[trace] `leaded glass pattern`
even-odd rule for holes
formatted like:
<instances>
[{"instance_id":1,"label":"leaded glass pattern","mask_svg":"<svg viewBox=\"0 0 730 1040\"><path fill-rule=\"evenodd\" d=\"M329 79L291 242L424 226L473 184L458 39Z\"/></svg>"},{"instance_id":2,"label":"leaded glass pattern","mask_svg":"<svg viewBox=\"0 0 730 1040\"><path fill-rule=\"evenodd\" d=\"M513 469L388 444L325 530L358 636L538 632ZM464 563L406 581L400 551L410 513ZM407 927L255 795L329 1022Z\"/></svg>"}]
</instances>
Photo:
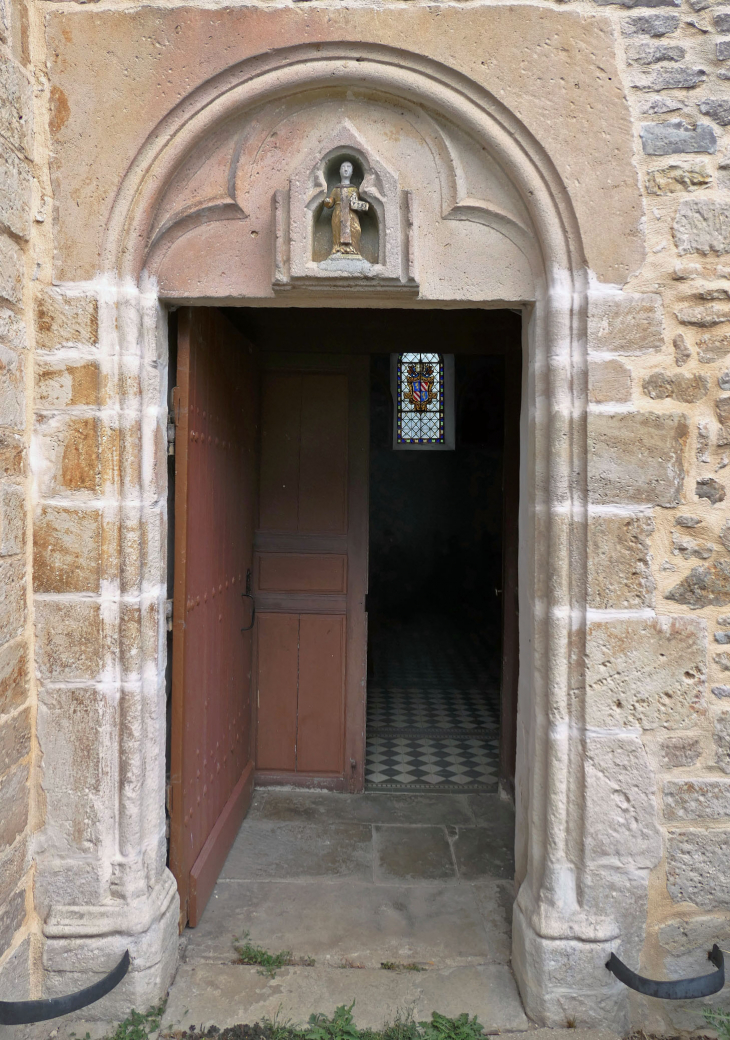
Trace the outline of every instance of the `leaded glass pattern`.
<instances>
[{"instance_id":1,"label":"leaded glass pattern","mask_svg":"<svg viewBox=\"0 0 730 1040\"><path fill-rule=\"evenodd\" d=\"M433 353L411 353L398 354L396 383L397 393L396 442L402 444L445 444L444 369L443 355Z\"/></svg>"}]
</instances>

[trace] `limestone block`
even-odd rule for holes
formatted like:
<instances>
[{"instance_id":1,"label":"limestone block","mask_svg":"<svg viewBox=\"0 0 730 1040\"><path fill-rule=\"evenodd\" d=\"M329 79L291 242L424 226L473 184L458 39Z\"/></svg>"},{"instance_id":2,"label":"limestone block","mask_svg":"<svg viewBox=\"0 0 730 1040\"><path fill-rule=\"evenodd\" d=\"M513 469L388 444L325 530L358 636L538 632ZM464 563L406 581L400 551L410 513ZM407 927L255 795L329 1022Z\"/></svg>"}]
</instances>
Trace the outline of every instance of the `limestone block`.
<instances>
[{"instance_id":1,"label":"limestone block","mask_svg":"<svg viewBox=\"0 0 730 1040\"><path fill-rule=\"evenodd\" d=\"M22 355L0 344L0 425L19 430L25 429L25 383L24 360Z\"/></svg>"},{"instance_id":2,"label":"limestone block","mask_svg":"<svg viewBox=\"0 0 730 1040\"><path fill-rule=\"evenodd\" d=\"M730 352L730 334L726 333L720 334L705 334L699 337L697 342L698 354L698 359L701 363L710 364L717 362L727 356Z\"/></svg>"},{"instance_id":3,"label":"limestone block","mask_svg":"<svg viewBox=\"0 0 730 1040\"><path fill-rule=\"evenodd\" d=\"M12 479L21 479L25 476L26 468L26 451L24 441L20 436L6 430L0 429L0 476Z\"/></svg>"},{"instance_id":4,"label":"limestone block","mask_svg":"<svg viewBox=\"0 0 730 1040\"><path fill-rule=\"evenodd\" d=\"M31 151L33 120L32 88L29 79L20 66L6 54L0 54L0 135L6 138L14 147L28 155Z\"/></svg>"},{"instance_id":5,"label":"limestone block","mask_svg":"<svg viewBox=\"0 0 730 1040\"><path fill-rule=\"evenodd\" d=\"M720 199L693 198L682 200L678 209L673 228L675 244L680 255L696 252L706 255L710 253L723 254L730 252L730 203Z\"/></svg>"},{"instance_id":6,"label":"limestone block","mask_svg":"<svg viewBox=\"0 0 730 1040\"><path fill-rule=\"evenodd\" d=\"M95 297L77 296L65 296L55 290L42 288L36 297L35 304L36 345L39 350L51 350L61 347L80 345L95 346L98 340L98 307Z\"/></svg>"},{"instance_id":7,"label":"limestone block","mask_svg":"<svg viewBox=\"0 0 730 1040\"><path fill-rule=\"evenodd\" d=\"M49 599L37 601L35 609L36 649L35 657L39 676L45 680L62 681L95 680L99 674L102 662L102 630L99 602L89 600L61 601Z\"/></svg>"},{"instance_id":8,"label":"limestone block","mask_svg":"<svg viewBox=\"0 0 730 1040\"><path fill-rule=\"evenodd\" d=\"M670 373L659 371L651 374L643 380L643 392L653 400L658 400L670 398L685 403L695 403L705 397L709 391L709 378L703 373Z\"/></svg>"},{"instance_id":9,"label":"limestone block","mask_svg":"<svg viewBox=\"0 0 730 1040\"><path fill-rule=\"evenodd\" d=\"M640 36L661 37L675 31L679 24L679 15L673 12L652 11L631 16L624 18L621 23L621 31L624 36Z\"/></svg>"},{"instance_id":10,"label":"limestone block","mask_svg":"<svg viewBox=\"0 0 730 1040\"><path fill-rule=\"evenodd\" d=\"M685 48L677 44L655 44L648 41L638 41L627 45L626 52L630 64L642 66L648 66L662 62L678 62L684 59L686 53Z\"/></svg>"},{"instance_id":11,"label":"limestone block","mask_svg":"<svg viewBox=\"0 0 730 1040\"><path fill-rule=\"evenodd\" d=\"M30 999L30 939L26 938L5 962L0 970L0 1000L7 1000Z\"/></svg>"},{"instance_id":12,"label":"limestone block","mask_svg":"<svg viewBox=\"0 0 730 1040\"><path fill-rule=\"evenodd\" d=\"M699 759L701 752L701 745L698 737L685 735L666 737L659 745L661 757L661 764L663 768L680 768L694 765Z\"/></svg>"},{"instance_id":13,"label":"limestone block","mask_svg":"<svg viewBox=\"0 0 730 1040\"><path fill-rule=\"evenodd\" d=\"M727 870L727 851L730 846L730 830L707 830L694 828L669 832L667 850L667 886L670 896L677 902L690 902L705 910L730 910L730 875Z\"/></svg>"},{"instance_id":14,"label":"limestone block","mask_svg":"<svg viewBox=\"0 0 730 1040\"><path fill-rule=\"evenodd\" d=\"M707 115L715 122L722 126L730 125L730 99L710 98L705 98L697 105L702 114Z\"/></svg>"},{"instance_id":15,"label":"limestone block","mask_svg":"<svg viewBox=\"0 0 730 1040\"><path fill-rule=\"evenodd\" d=\"M664 785L664 816L669 821L694 820L730 818L730 779L697 778L690 780L667 780Z\"/></svg>"},{"instance_id":16,"label":"limestone block","mask_svg":"<svg viewBox=\"0 0 730 1040\"><path fill-rule=\"evenodd\" d=\"M0 223L16 236L27 240L30 235L30 216L32 192L32 178L28 168L0 137Z\"/></svg>"},{"instance_id":17,"label":"limestone block","mask_svg":"<svg viewBox=\"0 0 730 1040\"><path fill-rule=\"evenodd\" d=\"M25 562L24 558L13 557L0 560L0 645L14 638L20 634L25 624L26 618L26 585Z\"/></svg>"},{"instance_id":18,"label":"limestone block","mask_svg":"<svg viewBox=\"0 0 730 1040\"><path fill-rule=\"evenodd\" d=\"M620 503L672 506L680 503L684 476L683 456L689 432L686 417L678 413L655 414L651 413L619 413L612 414L590 414L588 420L588 482L589 500L594 503Z\"/></svg>"},{"instance_id":19,"label":"limestone block","mask_svg":"<svg viewBox=\"0 0 730 1040\"><path fill-rule=\"evenodd\" d=\"M730 711L725 711L716 716L714 725L713 740L715 748L715 763L726 773L730 773Z\"/></svg>"},{"instance_id":20,"label":"limestone block","mask_svg":"<svg viewBox=\"0 0 730 1040\"><path fill-rule=\"evenodd\" d=\"M685 729L694 725L705 713L706 647L706 629L703 620L682 617L652 619L631 619L594 622L588 626L586 649L586 719L589 725L599 727L640 727L645 730L660 728Z\"/></svg>"},{"instance_id":21,"label":"limestone block","mask_svg":"<svg viewBox=\"0 0 730 1040\"><path fill-rule=\"evenodd\" d=\"M15 934L24 922L26 914L26 897L25 890L21 889L12 895L4 905L0 907L0 957L4 954L10 946Z\"/></svg>"},{"instance_id":22,"label":"limestone block","mask_svg":"<svg viewBox=\"0 0 730 1040\"><path fill-rule=\"evenodd\" d=\"M0 904L4 903L10 894L17 886L19 880L25 872L27 865L27 840L26 836L21 836L0 855Z\"/></svg>"},{"instance_id":23,"label":"limestone block","mask_svg":"<svg viewBox=\"0 0 730 1040\"><path fill-rule=\"evenodd\" d=\"M30 753L31 743L31 727L30 708L26 708L8 718L4 722L0 719L0 774L4 773Z\"/></svg>"},{"instance_id":24,"label":"limestone block","mask_svg":"<svg viewBox=\"0 0 730 1040\"><path fill-rule=\"evenodd\" d=\"M21 764L0 779L0 854L13 844L18 836L26 827L28 820L28 776L29 768L27 764Z\"/></svg>"},{"instance_id":25,"label":"limestone block","mask_svg":"<svg viewBox=\"0 0 730 1040\"><path fill-rule=\"evenodd\" d=\"M692 353L684 335L678 332L673 339L673 344L675 356L675 363L677 367L682 367L692 358Z\"/></svg>"},{"instance_id":26,"label":"limestone block","mask_svg":"<svg viewBox=\"0 0 730 1040\"><path fill-rule=\"evenodd\" d=\"M646 176L645 182L647 193L657 195L665 195L683 191L691 192L709 186L712 181L712 175L706 166L690 167L681 166L677 164L671 164L651 171Z\"/></svg>"},{"instance_id":27,"label":"limestone block","mask_svg":"<svg viewBox=\"0 0 730 1040\"><path fill-rule=\"evenodd\" d=\"M717 32L722 33L730 33L730 12L726 11L722 11L720 12L714 12L713 17L714 25Z\"/></svg>"},{"instance_id":28,"label":"limestone block","mask_svg":"<svg viewBox=\"0 0 730 1040\"><path fill-rule=\"evenodd\" d=\"M11 643L0 648L0 716L7 714L19 707L27 699L28 691L28 650L26 640L16 640Z\"/></svg>"},{"instance_id":29,"label":"limestone block","mask_svg":"<svg viewBox=\"0 0 730 1040\"><path fill-rule=\"evenodd\" d=\"M25 498L24 489L16 485L2 484L0 488L0 556L8 556L17 554L24 550L25 536Z\"/></svg>"},{"instance_id":30,"label":"limestone block","mask_svg":"<svg viewBox=\"0 0 730 1040\"><path fill-rule=\"evenodd\" d=\"M35 407L41 409L48 409L83 406L98 406L101 402L101 378L98 363L93 361L66 362L55 362L51 360L39 359L35 373Z\"/></svg>"},{"instance_id":31,"label":"limestone block","mask_svg":"<svg viewBox=\"0 0 730 1040\"><path fill-rule=\"evenodd\" d=\"M25 325L22 319L12 311L7 308L0 306L0 342L14 350L19 351L25 350L27 346L27 338Z\"/></svg>"},{"instance_id":32,"label":"limestone block","mask_svg":"<svg viewBox=\"0 0 730 1040\"><path fill-rule=\"evenodd\" d=\"M40 492L45 496L79 492L86 492L82 497L95 497L100 494L105 474L102 470L101 451L102 423L97 416L67 417L39 414L36 420L38 454L42 461L38 468L38 480Z\"/></svg>"},{"instance_id":33,"label":"limestone block","mask_svg":"<svg viewBox=\"0 0 730 1040\"><path fill-rule=\"evenodd\" d=\"M0 232L0 297L19 306L22 302L22 292L25 261L23 251L19 244L5 234Z\"/></svg>"},{"instance_id":34,"label":"limestone block","mask_svg":"<svg viewBox=\"0 0 730 1040\"><path fill-rule=\"evenodd\" d=\"M710 328L730 321L730 310L717 304L708 304L710 305L685 307L681 308L674 313L680 323L703 328Z\"/></svg>"},{"instance_id":35,"label":"limestone block","mask_svg":"<svg viewBox=\"0 0 730 1040\"><path fill-rule=\"evenodd\" d=\"M702 542L694 538L687 534L681 534L676 531L672 533L672 554L681 556L685 559L697 558L700 559L708 559L712 554L715 546L710 543Z\"/></svg>"},{"instance_id":36,"label":"limestone block","mask_svg":"<svg viewBox=\"0 0 730 1040\"><path fill-rule=\"evenodd\" d=\"M117 707L104 691L94 687L64 688L40 691L38 715L38 739L43 757L43 786L46 802L46 819L53 832L57 852L72 849L99 853L102 848L109 815L116 801L115 784L117 780L113 746L117 729Z\"/></svg>"},{"instance_id":37,"label":"limestone block","mask_svg":"<svg viewBox=\"0 0 730 1040\"><path fill-rule=\"evenodd\" d=\"M599 861L611 860L625 867L650 869L658 863L662 854L662 836L657 822L656 781L646 751L640 738L633 736L592 738L586 743L585 774L586 796L585 825L585 849L590 860Z\"/></svg>"},{"instance_id":38,"label":"limestone block","mask_svg":"<svg viewBox=\"0 0 730 1040\"><path fill-rule=\"evenodd\" d=\"M97 509L75 509L47 504L38 509L33 530L33 563L34 591L43 593L99 592L101 580L101 512Z\"/></svg>"},{"instance_id":39,"label":"limestone block","mask_svg":"<svg viewBox=\"0 0 730 1040\"><path fill-rule=\"evenodd\" d=\"M616 293L589 294L588 321L588 347L590 351L604 351L626 355L640 355L662 350L664 338L663 307L661 296L653 294Z\"/></svg>"},{"instance_id":40,"label":"limestone block","mask_svg":"<svg viewBox=\"0 0 730 1040\"><path fill-rule=\"evenodd\" d=\"M730 59L730 40L721 40L716 42L716 56L718 61L724 61Z\"/></svg>"},{"instance_id":41,"label":"limestone block","mask_svg":"<svg viewBox=\"0 0 730 1040\"><path fill-rule=\"evenodd\" d=\"M664 68L646 76L639 76L632 82L632 86L642 90L691 89L705 82L707 73L703 69L697 68L676 66L671 68Z\"/></svg>"},{"instance_id":42,"label":"limestone block","mask_svg":"<svg viewBox=\"0 0 730 1040\"><path fill-rule=\"evenodd\" d=\"M693 567L688 575L666 593L664 598L690 606L693 610L709 606L723 606L730 603L730 562L721 560Z\"/></svg>"},{"instance_id":43,"label":"limestone block","mask_svg":"<svg viewBox=\"0 0 730 1040\"><path fill-rule=\"evenodd\" d=\"M616 359L612 359L605 361L590 361L589 366L589 401L593 403L622 402L631 400L631 372L623 363Z\"/></svg>"},{"instance_id":44,"label":"limestone block","mask_svg":"<svg viewBox=\"0 0 730 1040\"><path fill-rule=\"evenodd\" d=\"M592 516L588 526L588 605L597 609L638 609L654 606L655 583L651 573L651 555L649 549L649 537L654 530L654 523L650 517L628 517Z\"/></svg>"},{"instance_id":45,"label":"limestone block","mask_svg":"<svg viewBox=\"0 0 730 1040\"><path fill-rule=\"evenodd\" d=\"M725 500L726 492L725 486L714 478L705 477L697 480L695 486L695 493L698 498L707 500L713 505Z\"/></svg>"},{"instance_id":46,"label":"limestone block","mask_svg":"<svg viewBox=\"0 0 730 1040\"><path fill-rule=\"evenodd\" d=\"M667 955L663 958L668 979L685 978L704 974L708 972L707 955L713 944L717 943L725 950L730 942L730 921L726 915L716 914L669 921L660 927L658 935L660 945Z\"/></svg>"}]
</instances>

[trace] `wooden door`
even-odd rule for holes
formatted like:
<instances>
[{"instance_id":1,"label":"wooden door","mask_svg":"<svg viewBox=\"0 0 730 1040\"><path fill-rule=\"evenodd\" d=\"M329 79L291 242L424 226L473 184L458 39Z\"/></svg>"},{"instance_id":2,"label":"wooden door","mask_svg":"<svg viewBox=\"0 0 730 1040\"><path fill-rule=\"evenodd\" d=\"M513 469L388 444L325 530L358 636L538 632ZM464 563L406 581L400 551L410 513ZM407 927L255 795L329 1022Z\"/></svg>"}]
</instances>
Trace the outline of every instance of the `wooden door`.
<instances>
[{"instance_id":1,"label":"wooden door","mask_svg":"<svg viewBox=\"0 0 730 1040\"><path fill-rule=\"evenodd\" d=\"M247 810L253 786L251 673L252 667L252 599L247 594L247 575L251 575L255 502L258 391L253 349L218 310L185 308L179 312L177 387L173 397L176 420L175 513L171 767L171 831L170 864L180 889L182 921L196 926Z\"/></svg>"},{"instance_id":2,"label":"wooden door","mask_svg":"<svg viewBox=\"0 0 730 1040\"><path fill-rule=\"evenodd\" d=\"M363 788L365 743L367 534L369 358L362 356L281 355L262 357L260 487L255 549L257 717L256 740L256 783L289 783L355 792Z\"/></svg>"}]
</instances>

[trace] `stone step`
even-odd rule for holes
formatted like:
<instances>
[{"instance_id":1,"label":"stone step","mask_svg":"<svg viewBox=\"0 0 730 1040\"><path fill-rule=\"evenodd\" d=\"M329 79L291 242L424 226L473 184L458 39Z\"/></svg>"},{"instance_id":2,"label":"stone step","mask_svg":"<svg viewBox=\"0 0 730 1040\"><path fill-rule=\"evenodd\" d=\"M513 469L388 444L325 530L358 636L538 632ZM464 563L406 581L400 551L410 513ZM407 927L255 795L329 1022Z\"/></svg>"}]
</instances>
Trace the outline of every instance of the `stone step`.
<instances>
[{"instance_id":1,"label":"stone step","mask_svg":"<svg viewBox=\"0 0 730 1040\"><path fill-rule=\"evenodd\" d=\"M491 964L463 966L419 972L317 967L295 967L278 970L274 979L261 976L255 967L205 961L181 965L172 987L162 1026L162 1034L196 1026L216 1024L220 1029L238 1023L252 1023L265 1017L304 1025L313 1011L332 1014L338 1005L355 1003L353 1014L357 1027L378 1029L401 1013L412 1010L416 1020L430 1019L433 1010L451 1017L467 1012L471 1016L476 1015L487 1031L526 1031L528 1026L514 978L507 965Z\"/></svg>"}]
</instances>

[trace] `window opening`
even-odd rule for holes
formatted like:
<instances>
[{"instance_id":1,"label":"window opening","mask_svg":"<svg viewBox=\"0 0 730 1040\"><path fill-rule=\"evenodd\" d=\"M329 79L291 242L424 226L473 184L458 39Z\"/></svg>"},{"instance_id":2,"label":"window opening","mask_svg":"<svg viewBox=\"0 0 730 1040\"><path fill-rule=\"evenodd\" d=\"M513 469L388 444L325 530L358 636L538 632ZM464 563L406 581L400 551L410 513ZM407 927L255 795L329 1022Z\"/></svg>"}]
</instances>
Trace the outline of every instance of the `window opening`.
<instances>
[{"instance_id":1,"label":"window opening","mask_svg":"<svg viewBox=\"0 0 730 1040\"><path fill-rule=\"evenodd\" d=\"M453 448L453 393L452 389L453 355L442 355L437 353L405 352L393 356L393 388L395 403L394 448Z\"/></svg>"}]
</instances>

